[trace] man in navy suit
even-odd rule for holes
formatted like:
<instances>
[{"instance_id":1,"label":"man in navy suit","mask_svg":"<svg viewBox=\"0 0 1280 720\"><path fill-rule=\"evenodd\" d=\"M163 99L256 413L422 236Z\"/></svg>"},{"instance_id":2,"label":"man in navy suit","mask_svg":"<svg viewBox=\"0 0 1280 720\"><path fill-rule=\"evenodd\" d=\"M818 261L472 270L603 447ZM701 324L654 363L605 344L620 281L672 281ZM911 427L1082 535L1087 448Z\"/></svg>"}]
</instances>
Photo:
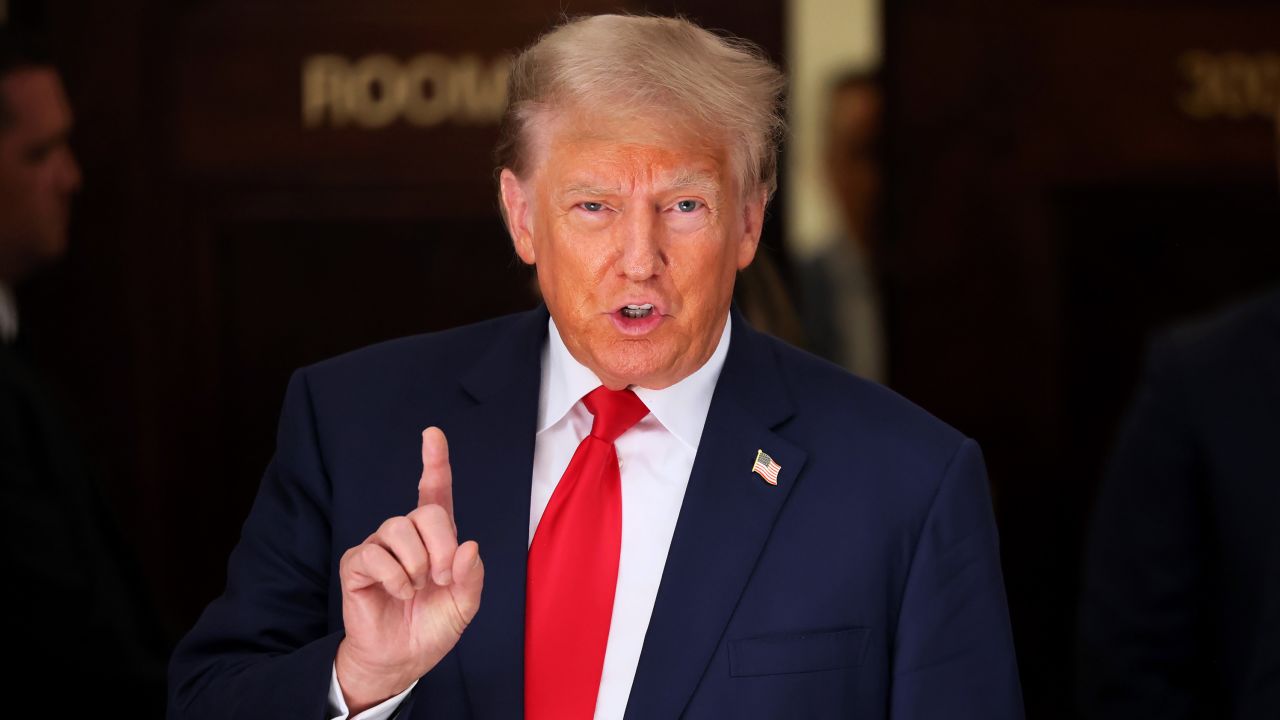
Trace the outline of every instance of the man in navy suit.
<instances>
[{"instance_id":1,"label":"man in navy suit","mask_svg":"<svg viewBox=\"0 0 1280 720\"><path fill-rule=\"evenodd\" d=\"M274 457L229 566L228 586L177 649L171 667L171 717L542 718L1020 718L1021 701L985 472L977 445L899 397L749 328L730 306L735 275L754 258L767 201L776 185L776 142L781 133L782 74L753 48L675 19L601 16L566 22L515 59L501 154L501 205L519 258L536 267L546 307L464 328L377 345L297 372L289 386Z\"/></svg>"},{"instance_id":2,"label":"man in navy suit","mask_svg":"<svg viewBox=\"0 0 1280 720\"><path fill-rule=\"evenodd\" d=\"M1079 614L1078 646L1080 715L1091 720L1156 717L1177 720L1280 718L1280 529L1275 518L1280 496L1280 289L1272 291L1211 318L1161 334L1150 346L1142 379L1099 492L1090 539Z\"/></svg>"}]
</instances>

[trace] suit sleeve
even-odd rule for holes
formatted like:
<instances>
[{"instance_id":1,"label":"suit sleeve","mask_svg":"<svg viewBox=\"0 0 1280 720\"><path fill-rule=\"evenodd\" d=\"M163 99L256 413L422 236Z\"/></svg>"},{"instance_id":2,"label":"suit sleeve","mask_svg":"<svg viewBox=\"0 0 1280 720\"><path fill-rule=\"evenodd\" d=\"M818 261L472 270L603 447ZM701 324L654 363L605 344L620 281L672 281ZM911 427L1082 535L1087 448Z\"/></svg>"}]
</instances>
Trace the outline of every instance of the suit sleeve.
<instances>
[{"instance_id":1,"label":"suit sleeve","mask_svg":"<svg viewBox=\"0 0 1280 720\"><path fill-rule=\"evenodd\" d=\"M1192 688L1196 686L1198 645L1196 628L1203 604L1201 590L1205 564L1197 450L1173 345L1157 344L1150 353L1139 393L1134 401L1099 492L1088 549L1078 628L1080 702L1084 718L1158 717L1173 720L1197 716Z\"/></svg>"},{"instance_id":2,"label":"suit sleeve","mask_svg":"<svg viewBox=\"0 0 1280 720\"><path fill-rule=\"evenodd\" d=\"M236 549L230 555L225 593L211 603L189 634L178 644L171 661L169 719L325 718L332 667L342 632L328 632L328 609L332 551L330 525L331 489L317 443L311 399L305 374L299 371L290 381L280 422L276 454L267 469Z\"/></svg>"},{"instance_id":3,"label":"suit sleeve","mask_svg":"<svg viewBox=\"0 0 1280 720\"><path fill-rule=\"evenodd\" d=\"M891 720L922 720L944 717L954 720L1020 720L1024 714L1000 562L997 533L991 505L984 463L977 444L966 438L947 466L923 525L907 579L894 639Z\"/></svg>"}]
</instances>

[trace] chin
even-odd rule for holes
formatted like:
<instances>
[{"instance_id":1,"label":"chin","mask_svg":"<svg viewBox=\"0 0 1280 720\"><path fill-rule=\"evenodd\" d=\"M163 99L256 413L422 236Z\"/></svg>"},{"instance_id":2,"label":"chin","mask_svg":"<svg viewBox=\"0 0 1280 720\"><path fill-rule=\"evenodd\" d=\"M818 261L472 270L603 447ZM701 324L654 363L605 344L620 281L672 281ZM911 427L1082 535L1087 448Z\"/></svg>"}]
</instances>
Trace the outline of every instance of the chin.
<instances>
[{"instance_id":1,"label":"chin","mask_svg":"<svg viewBox=\"0 0 1280 720\"><path fill-rule=\"evenodd\" d=\"M601 356L601 370L609 376L630 385L639 385L648 387L649 383L662 377L670 367L669 359L657 348L652 348L652 343L630 340L625 340L610 347L607 353Z\"/></svg>"}]
</instances>

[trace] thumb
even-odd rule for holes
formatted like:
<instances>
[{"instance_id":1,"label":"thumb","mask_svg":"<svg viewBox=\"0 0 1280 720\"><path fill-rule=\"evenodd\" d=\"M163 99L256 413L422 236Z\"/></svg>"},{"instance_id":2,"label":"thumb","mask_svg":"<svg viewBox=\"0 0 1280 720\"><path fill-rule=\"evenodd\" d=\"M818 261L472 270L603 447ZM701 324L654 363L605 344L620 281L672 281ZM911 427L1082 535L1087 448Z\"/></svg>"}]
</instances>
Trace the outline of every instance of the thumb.
<instances>
[{"instance_id":1,"label":"thumb","mask_svg":"<svg viewBox=\"0 0 1280 720\"><path fill-rule=\"evenodd\" d=\"M453 583L449 588L464 622L469 624L479 609L484 578L484 566L479 554L478 542L469 541L459 546L455 555L452 569L453 575Z\"/></svg>"}]
</instances>

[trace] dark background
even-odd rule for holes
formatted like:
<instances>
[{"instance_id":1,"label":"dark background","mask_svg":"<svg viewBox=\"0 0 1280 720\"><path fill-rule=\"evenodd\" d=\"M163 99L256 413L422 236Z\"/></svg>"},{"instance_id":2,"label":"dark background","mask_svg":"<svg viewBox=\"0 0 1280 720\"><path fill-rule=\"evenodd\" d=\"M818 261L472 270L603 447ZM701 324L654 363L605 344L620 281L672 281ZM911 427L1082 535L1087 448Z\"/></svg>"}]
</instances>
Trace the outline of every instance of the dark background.
<instances>
[{"instance_id":1,"label":"dark background","mask_svg":"<svg viewBox=\"0 0 1280 720\"><path fill-rule=\"evenodd\" d=\"M424 51L497 57L528 43L566 11L679 11L702 24L751 38L786 64L783 1L421 3L408 0L136 0L11 2L9 18L44 30L61 62L78 121L73 142L85 173L67 260L19 288L24 327L36 356L67 397L171 633L182 634L223 584L224 565L272 449L276 414L291 369L382 339L444 328L531 306L530 274L515 261L497 214L490 156L496 127L452 122L429 130L398 122L377 130L302 126L301 61L314 53L408 57ZM1002 535L1008 591L1030 718L1070 717L1072 639L1081 545L1092 496L1150 331L1280 284L1280 213L1273 126L1262 104L1280 104L1280 5L1260 1L892 0L883 11L887 103L887 243L892 255L891 383L905 395L980 441L987 455ZM786 268L780 221L787 209L785 178L764 239ZM1196 115L1186 108L1207 71L1216 103ZM1210 70L1186 57L1208 52Z\"/></svg>"}]
</instances>

